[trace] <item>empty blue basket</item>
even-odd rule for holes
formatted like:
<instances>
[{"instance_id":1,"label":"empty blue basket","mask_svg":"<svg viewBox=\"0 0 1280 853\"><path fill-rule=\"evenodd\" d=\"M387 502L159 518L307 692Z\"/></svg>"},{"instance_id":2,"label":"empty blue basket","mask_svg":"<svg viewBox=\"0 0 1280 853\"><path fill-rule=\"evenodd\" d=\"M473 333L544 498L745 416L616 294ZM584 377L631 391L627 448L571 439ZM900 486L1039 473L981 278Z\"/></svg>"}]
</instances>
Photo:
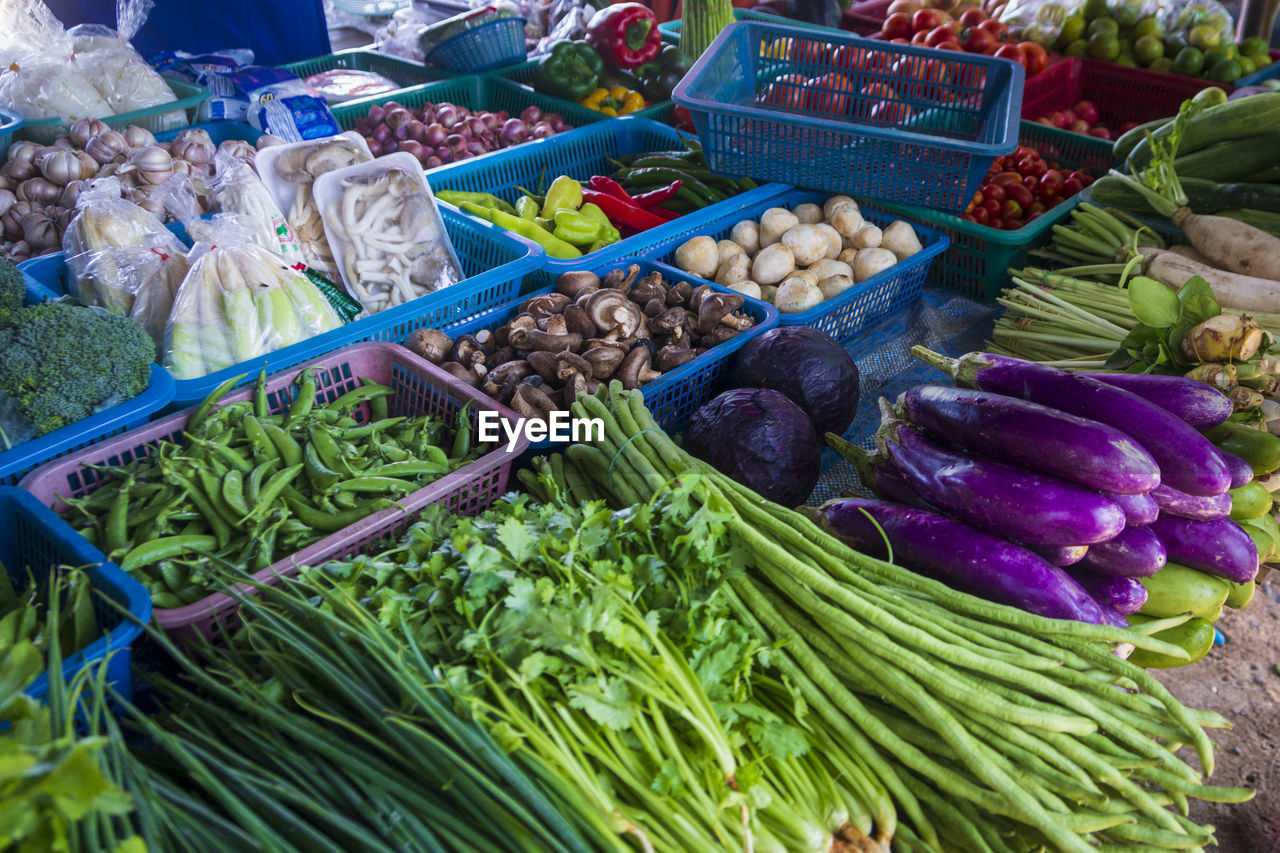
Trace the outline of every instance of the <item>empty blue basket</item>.
<instances>
[{"instance_id":1,"label":"empty blue basket","mask_svg":"<svg viewBox=\"0 0 1280 853\"><path fill-rule=\"evenodd\" d=\"M478 73L520 62L527 57L524 34L525 18L505 18L486 23L452 37L433 48L425 57L426 63L452 71L466 73Z\"/></svg>"}]
</instances>

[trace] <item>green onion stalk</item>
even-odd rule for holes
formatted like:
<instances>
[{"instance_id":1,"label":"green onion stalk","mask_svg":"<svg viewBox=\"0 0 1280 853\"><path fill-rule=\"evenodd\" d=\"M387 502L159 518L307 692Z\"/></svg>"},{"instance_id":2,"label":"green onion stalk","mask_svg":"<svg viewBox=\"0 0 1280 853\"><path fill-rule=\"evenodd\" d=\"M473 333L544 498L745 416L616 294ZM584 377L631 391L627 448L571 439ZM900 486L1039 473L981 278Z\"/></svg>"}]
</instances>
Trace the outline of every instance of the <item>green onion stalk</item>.
<instances>
[{"instance_id":1,"label":"green onion stalk","mask_svg":"<svg viewBox=\"0 0 1280 853\"><path fill-rule=\"evenodd\" d=\"M1071 370L1106 370L1106 360L1117 350L1138 321L1130 306L1127 289L1112 285L1035 268L1011 271L1011 284L996 300L1005 310L996 321L990 348L994 352L1032 360Z\"/></svg>"},{"instance_id":2,"label":"green onion stalk","mask_svg":"<svg viewBox=\"0 0 1280 853\"><path fill-rule=\"evenodd\" d=\"M617 384L595 396L580 396L572 411L577 417L607 416L605 440L566 451L616 508L648 505L676 491L689 497L666 507L664 523L705 533L709 516L718 519L717 552L679 565L694 578L720 564L741 567L723 578L733 616L772 650L765 664L774 676L790 683L842 752L856 759L892 798L901 818L893 840L900 849L1010 851L1044 847L1080 853L1130 844L1194 848L1212 843L1212 831L1167 808L1190 797L1235 803L1252 797L1252 791L1208 786L1201 779L1213 771L1212 747L1204 727L1229 725L1220 715L1185 708L1149 673L1111 653L1120 642L1185 655L1151 636L1153 622L1137 630L1047 619L970 596L894 565L859 554L815 524L807 514L773 504L681 450L655 423L638 392L623 392ZM1176 755L1182 744L1193 745L1203 772ZM553 477L547 462L538 476Z\"/></svg>"},{"instance_id":3,"label":"green onion stalk","mask_svg":"<svg viewBox=\"0 0 1280 853\"><path fill-rule=\"evenodd\" d=\"M683 6L679 47L685 60L690 63L697 61L723 29L734 21L732 0L686 0Z\"/></svg>"},{"instance_id":4,"label":"green onion stalk","mask_svg":"<svg viewBox=\"0 0 1280 853\"><path fill-rule=\"evenodd\" d=\"M1140 248L1166 248L1165 241L1148 226L1125 212L1114 209L1102 209L1092 204L1082 203L1072 212L1070 223L1054 226L1048 248L1033 250L1033 256L1054 261L1057 265L1070 267L1060 271L1070 276L1100 278L1116 283L1127 274L1142 271L1135 268L1133 260Z\"/></svg>"}]
</instances>

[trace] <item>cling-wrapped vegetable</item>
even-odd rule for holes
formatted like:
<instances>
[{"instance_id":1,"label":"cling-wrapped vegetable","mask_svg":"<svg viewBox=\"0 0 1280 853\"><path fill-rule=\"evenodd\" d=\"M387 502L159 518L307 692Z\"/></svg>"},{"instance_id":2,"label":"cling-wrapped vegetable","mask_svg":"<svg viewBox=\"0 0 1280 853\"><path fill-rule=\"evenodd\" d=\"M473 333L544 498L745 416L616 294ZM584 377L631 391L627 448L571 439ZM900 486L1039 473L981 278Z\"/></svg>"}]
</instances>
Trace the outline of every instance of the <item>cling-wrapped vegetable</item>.
<instances>
[{"instance_id":1,"label":"cling-wrapped vegetable","mask_svg":"<svg viewBox=\"0 0 1280 853\"><path fill-rule=\"evenodd\" d=\"M178 380L198 378L340 327L344 323L318 288L301 272L291 268L279 257L247 239L242 224L238 234L227 233L215 240L216 244L198 243L191 252L192 265L176 296L165 336L164 363Z\"/></svg>"},{"instance_id":2,"label":"cling-wrapped vegetable","mask_svg":"<svg viewBox=\"0 0 1280 853\"><path fill-rule=\"evenodd\" d=\"M372 314L407 302L457 282L461 277L458 261L416 157L399 151L376 160L327 173L316 180L313 193L323 215L326 235L348 291Z\"/></svg>"},{"instance_id":3,"label":"cling-wrapped vegetable","mask_svg":"<svg viewBox=\"0 0 1280 853\"><path fill-rule=\"evenodd\" d=\"M305 262L302 249L278 205L252 167L229 151L219 150L215 157L214 197L220 210L225 213L240 214L253 220L252 242L280 256L288 263Z\"/></svg>"},{"instance_id":4,"label":"cling-wrapped vegetable","mask_svg":"<svg viewBox=\"0 0 1280 853\"><path fill-rule=\"evenodd\" d=\"M76 214L64 235L63 246L73 278L73 294L86 304L98 306L133 319L145 328L158 345L162 344L174 297L188 271L186 248L152 213L120 196L120 182L113 177L96 181L78 196Z\"/></svg>"}]
</instances>

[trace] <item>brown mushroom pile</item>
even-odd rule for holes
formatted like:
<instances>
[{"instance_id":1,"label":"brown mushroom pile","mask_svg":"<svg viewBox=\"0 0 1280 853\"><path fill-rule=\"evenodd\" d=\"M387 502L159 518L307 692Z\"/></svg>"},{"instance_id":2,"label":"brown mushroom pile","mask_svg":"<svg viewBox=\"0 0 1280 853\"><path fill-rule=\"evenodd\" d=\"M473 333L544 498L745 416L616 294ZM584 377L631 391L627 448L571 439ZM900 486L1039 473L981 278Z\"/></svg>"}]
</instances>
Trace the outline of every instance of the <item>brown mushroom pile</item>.
<instances>
[{"instance_id":1,"label":"brown mushroom pile","mask_svg":"<svg viewBox=\"0 0 1280 853\"><path fill-rule=\"evenodd\" d=\"M579 271L560 274L553 292L530 296L519 307L519 313L500 328L460 336L455 340L440 330L424 329L412 333L404 346L529 418L546 419L551 412L568 408L580 393L592 393L603 383L617 379L628 389L638 388L752 327L756 320L742 311L743 295L719 292L707 284L695 288L687 282L670 283L657 271L641 277L638 264L609 272L603 279L591 272Z\"/></svg>"}]
</instances>

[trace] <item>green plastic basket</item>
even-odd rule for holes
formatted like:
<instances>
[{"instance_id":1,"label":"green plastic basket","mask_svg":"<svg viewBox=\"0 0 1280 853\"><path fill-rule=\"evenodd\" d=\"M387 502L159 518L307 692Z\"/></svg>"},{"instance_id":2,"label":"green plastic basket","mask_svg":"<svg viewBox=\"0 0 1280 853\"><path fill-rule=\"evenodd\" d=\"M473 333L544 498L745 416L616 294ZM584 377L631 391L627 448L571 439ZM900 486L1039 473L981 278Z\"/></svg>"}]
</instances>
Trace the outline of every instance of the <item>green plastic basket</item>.
<instances>
[{"instance_id":1,"label":"green plastic basket","mask_svg":"<svg viewBox=\"0 0 1280 853\"><path fill-rule=\"evenodd\" d=\"M343 130L353 129L357 121L365 116L372 105L395 101L406 108L415 109L428 102L437 103L446 101L471 110L506 111L516 117L530 105L536 105L544 111L560 113L570 125L577 127L597 122L609 117L602 113L565 101L540 94L505 79L486 75L468 75L401 90L394 93L332 107L331 112Z\"/></svg>"},{"instance_id":2,"label":"green plastic basket","mask_svg":"<svg viewBox=\"0 0 1280 853\"><path fill-rule=\"evenodd\" d=\"M458 75L444 69L428 66L363 48L357 48L299 61L280 66L284 70L289 71L303 79L322 72L341 69L363 71L379 74L395 82L400 88L394 91L351 99L331 106L343 106L360 103L371 103L381 98L394 97L403 90L443 80L452 79Z\"/></svg>"},{"instance_id":3,"label":"green plastic basket","mask_svg":"<svg viewBox=\"0 0 1280 853\"><path fill-rule=\"evenodd\" d=\"M873 202L873 206L941 230L951 238L950 247L934 262L928 284L957 292L975 300L992 301L1006 285L1009 269L1023 266L1029 251L1047 242L1053 225L1062 221L1080 201L1077 195L1049 211L1033 222L1015 231L1004 231L964 220L957 216L921 207L880 201ZM1110 142L1026 121L1020 123L1019 145L1034 147L1044 159L1071 169L1086 167L1096 176L1104 175L1114 161Z\"/></svg>"},{"instance_id":4,"label":"green plastic basket","mask_svg":"<svg viewBox=\"0 0 1280 853\"><path fill-rule=\"evenodd\" d=\"M211 96L206 87L165 77L164 81L174 93L177 101L139 110L99 118L111 128L120 128L135 125L155 133L178 129L197 122L197 109ZM17 137L50 145L57 137L66 134L70 123L60 118L43 118L39 119L28 119L18 132Z\"/></svg>"}]
</instances>

